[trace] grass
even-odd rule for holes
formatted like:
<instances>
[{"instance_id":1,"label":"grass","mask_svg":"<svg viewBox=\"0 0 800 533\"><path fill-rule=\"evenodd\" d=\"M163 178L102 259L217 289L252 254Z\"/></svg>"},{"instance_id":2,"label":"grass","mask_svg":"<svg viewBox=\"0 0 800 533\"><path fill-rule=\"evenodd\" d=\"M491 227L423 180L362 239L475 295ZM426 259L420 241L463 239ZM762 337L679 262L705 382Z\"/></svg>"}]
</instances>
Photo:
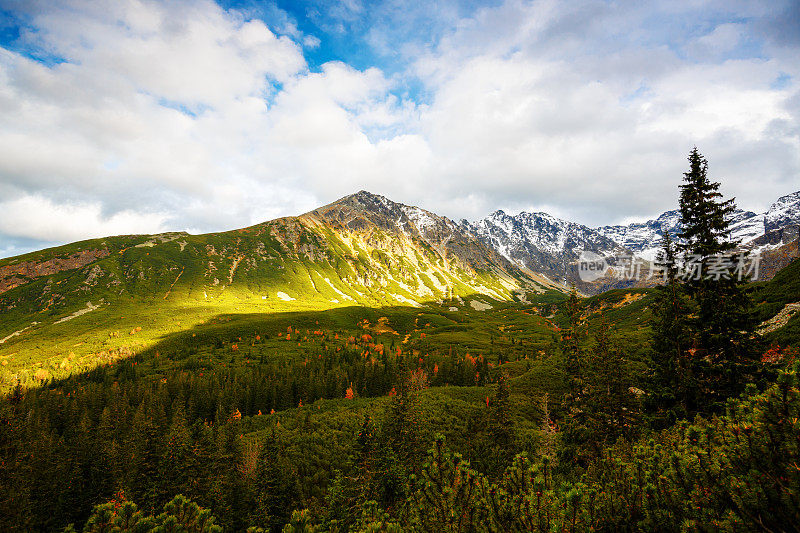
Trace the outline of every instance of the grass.
<instances>
[{"instance_id":1,"label":"grass","mask_svg":"<svg viewBox=\"0 0 800 533\"><path fill-rule=\"evenodd\" d=\"M514 291L525 280L496 268L475 271L451 257L449 263L425 243L376 229L371 235L345 233L290 217L235 231L203 235L124 236L84 241L0 261L0 267L67 259L85 250L101 250L108 255L86 265L26 279L27 283L0 294L0 354L0 388L7 389L17 382L30 387L45 377L58 378L146 350L174 334L210 324L223 317L319 312L347 307L385 309L416 302L422 312L433 308L433 325L443 328L459 325L458 314L472 315L471 300L477 299L499 308L520 298ZM470 341L468 332L444 329L438 337L440 345L459 343L472 350L488 350L490 344L483 340ZM530 298L543 289L534 283L526 282ZM559 294L551 290L545 297L555 301ZM283 302L279 293L294 299ZM455 306L459 312L443 311ZM414 315L413 307L404 314ZM89 305L97 309L85 312Z\"/></svg>"},{"instance_id":2,"label":"grass","mask_svg":"<svg viewBox=\"0 0 800 533\"><path fill-rule=\"evenodd\" d=\"M514 289L525 281L493 268L474 272L458 261L447 262L428 245L378 229L370 235L346 233L295 219L282 219L239 230L205 235L124 236L90 240L1 260L0 268L31 262L62 260L88 250L108 250L108 255L81 267L32 278L27 283L0 294L0 382L0 389L7 390L17 383L35 387L42 379L59 378L149 351L186 342L189 335L218 335L239 338L238 331L277 330L294 321L313 330L317 322L351 335L361 320L375 321L386 315L397 335L393 340L423 352L449 353L452 349L499 359L544 357L564 324L563 293L528 283L526 295ZM635 361L645 360L653 291L649 289L616 289L580 301L590 334L603 322L611 324ZM769 282L752 284L751 290L761 321L776 314L786 303L800 301L800 261L795 261ZM795 345L800 337L800 317L795 317L783 328L769 335L772 341ZM293 300L280 300L278 293L288 294ZM471 305L492 306L478 312Z\"/></svg>"}]
</instances>

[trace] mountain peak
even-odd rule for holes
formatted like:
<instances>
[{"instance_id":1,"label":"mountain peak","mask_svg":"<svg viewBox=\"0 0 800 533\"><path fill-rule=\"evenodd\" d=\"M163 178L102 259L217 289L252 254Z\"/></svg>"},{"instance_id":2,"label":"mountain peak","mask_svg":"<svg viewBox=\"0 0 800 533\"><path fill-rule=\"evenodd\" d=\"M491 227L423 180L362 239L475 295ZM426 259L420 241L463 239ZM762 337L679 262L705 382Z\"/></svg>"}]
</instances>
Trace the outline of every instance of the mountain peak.
<instances>
[{"instance_id":1,"label":"mountain peak","mask_svg":"<svg viewBox=\"0 0 800 533\"><path fill-rule=\"evenodd\" d=\"M607 255L624 251L619 245L588 227L560 219L543 212L521 212L513 217L499 210L473 224L472 231L488 246L495 248L498 252L512 263L544 274L550 278L560 280L569 274L567 265L575 262L582 250L590 250L601 255Z\"/></svg>"},{"instance_id":2,"label":"mountain peak","mask_svg":"<svg viewBox=\"0 0 800 533\"><path fill-rule=\"evenodd\" d=\"M772 204L766 213L764 213L766 231L771 231L790 224L800 224L800 191L792 193L781 197Z\"/></svg>"},{"instance_id":3,"label":"mountain peak","mask_svg":"<svg viewBox=\"0 0 800 533\"><path fill-rule=\"evenodd\" d=\"M791 200L794 201L800 200L800 191L797 191L792 193L782 196L778 199L776 203L780 203Z\"/></svg>"},{"instance_id":4,"label":"mountain peak","mask_svg":"<svg viewBox=\"0 0 800 533\"><path fill-rule=\"evenodd\" d=\"M390 210L399 205L382 195L365 190L359 190L358 192L345 196L323 207L342 206L357 207L365 208L369 210L374 210L383 211Z\"/></svg>"},{"instance_id":5,"label":"mountain peak","mask_svg":"<svg viewBox=\"0 0 800 533\"><path fill-rule=\"evenodd\" d=\"M411 242L423 242L434 249L448 261L456 258L467 269L489 270L494 269L513 271L514 267L494 249L484 246L469 230L469 224L458 225L448 218L418 207L395 202L381 195L362 190L303 215L336 229L361 233L369 243L380 243L390 249L399 249Z\"/></svg>"},{"instance_id":6,"label":"mountain peak","mask_svg":"<svg viewBox=\"0 0 800 533\"><path fill-rule=\"evenodd\" d=\"M785 209L789 207L800 205L800 191L795 192L781 197L770 206L768 212L772 212Z\"/></svg>"},{"instance_id":7,"label":"mountain peak","mask_svg":"<svg viewBox=\"0 0 800 533\"><path fill-rule=\"evenodd\" d=\"M386 200L388 199L385 196L362 189L355 193L349 196L351 197L377 200L379 199Z\"/></svg>"}]
</instances>

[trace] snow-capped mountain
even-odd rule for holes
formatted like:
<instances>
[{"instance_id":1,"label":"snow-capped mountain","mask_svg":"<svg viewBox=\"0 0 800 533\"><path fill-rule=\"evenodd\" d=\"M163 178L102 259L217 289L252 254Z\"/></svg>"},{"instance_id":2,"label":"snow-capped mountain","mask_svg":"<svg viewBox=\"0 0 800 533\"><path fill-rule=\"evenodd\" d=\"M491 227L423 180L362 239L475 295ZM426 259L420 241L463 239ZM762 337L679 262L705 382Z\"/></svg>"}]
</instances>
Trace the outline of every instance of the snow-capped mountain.
<instances>
[{"instance_id":1,"label":"snow-capped mountain","mask_svg":"<svg viewBox=\"0 0 800 533\"><path fill-rule=\"evenodd\" d=\"M766 232L781 228L791 224L800 224L800 191L779 198L764 215L765 231Z\"/></svg>"},{"instance_id":2,"label":"snow-capped mountain","mask_svg":"<svg viewBox=\"0 0 800 533\"><path fill-rule=\"evenodd\" d=\"M545 213L529 213L525 212L512 216L500 210L473 223L462 221L462 226L511 261L521 267L544 274L552 279L560 282L571 277L569 265L577 260L581 252L590 251L602 256L631 253L611 239L586 226L560 219Z\"/></svg>"},{"instance_id":3,"label":"snow-capped mountain","mask_svg":"<svg viewBox=\"0 0 800 533\"><path fill-rule=\"evenodd\" d=\"M378 248L393 250L392 246L384 241L386 235L395 235L423 242L434 249L445 258L457 258L464 267L480 270L488 270L508 268L515 269L514 265L508 264L506 258L498 254L494 248L487 246L450 219L420 208L394 202L383 196L365 191L361 191L326 206L321 207L307 214L335 229L360 232L369 243ZM376 227L380 232L370 231Z\"/></svg>"},{"instance_id":4,"label":"snow-capped mountain","mask_svg":"<svg viewBox=\"0 0 800 533\"><path fill-rule=\"evenodd\" d=\"M752 250L762 250L774 248L779 244L774 237L765 239L764 236L777 232L790 226L797 226L800 222L800 191L784 196L775 201L766 212L761 214L754 214L750 217L742 220L732 226L732 236L744 246ZM793 234L787 233L784 237L791 239ZM783 241L786 239L782 238L777 240Z\"/></svg>"},{"instance_id":5,"label":"snow-capped mountain","mask_svg":"<svg viewBox=\"0 0 800 533\"><path fill-rule=\"evenodd\" d=\"M637 222L626 225L605 226L595 229L598 233L609 238L632 251L637 255L648 260L654 260L660 248L660 242L665 232L669 232L673 235L679 231L681 218L679 210L672 210L664 213L655 219L644 222Z\"/></svg>"},{"instance_id":6,"label":"snow-capped mountain","mask_svg":"<svg viewBox=\"0 0 800 533\"><path fill-rule=\"evenodd\" d=\"M738 209L731 215L731 238L747 248L760 250L765 246L773 248L780 243L773 238L770 243L761 243L763 235L790 226L800 224L800 191L779 198L765 213L758 214L748 211ZM666 231L675 236L680 230L680 213L677 209L663 213L656 219L641 223L637 222L628 225L606 226L597 228L597 232L632 250L638 256L648 260L654 260L660 248L660 241Z\"/></svg>"},{"instance_id":7,"label":"snow-capped mountain","mask_svg":"<svg viewBox=\"0 0 800 533\"><path fill-rule=\"evenodd\" d=\"M533 271L543 273L560 282L577 282L570 266L577 260L581 252L590 251L605 257L633 254L648 261L654 261L660 249L661 239L666 231L675 236L681 231L680 210L670 210L654 219L642 222L593 228L554 217L546 213L522 213L513 216L499 210L486 217L472 223L462 221L462 226L513 263ZM759 253L769 252L797 239L800 222L800 191L779 198L764 214L738 209L731 215L731 238L740 243L741 247Z\"/></svg>"},{"instance_id":8,"label":"snow-capped mountain","mask_svg":"<svg viewBox=\"0 0 800 533\"><path fill-rule=\"evenodd\" d=\"M681 218L679 210L672 210L661 214L658 218L644 222L636 222L626 225L605 226L597 228L597 232L609 238L631 250L638 256L649 261L655 260L660 249L661 240L665 232L669 232L674 238L681 230ZM731 216L732 236L736 241L745 242L764 234L763 223L759 225L752 222L757 215L753 212L737 209Z\"/></svg>"}]
</instances>

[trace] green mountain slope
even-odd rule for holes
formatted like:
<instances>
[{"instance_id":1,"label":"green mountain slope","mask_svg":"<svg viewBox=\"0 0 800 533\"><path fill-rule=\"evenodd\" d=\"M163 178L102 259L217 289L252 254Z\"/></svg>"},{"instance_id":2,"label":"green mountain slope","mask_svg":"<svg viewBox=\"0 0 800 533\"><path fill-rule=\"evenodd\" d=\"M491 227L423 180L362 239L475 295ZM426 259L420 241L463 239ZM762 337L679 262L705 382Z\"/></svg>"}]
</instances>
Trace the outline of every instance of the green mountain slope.
<instances>
[{"instance_id":1,"label":"green mountain slope","mask_svg":"<svg viewBox=\"0 0 800 533\"><path fill-rule=\"evenodd\" d=\"M0 413L3 442L0 470L0 530L60 530L69 523L85 524L94 504L124 495L152 515L179 492L212 511L229 532L253 525L277 529L290 520L292 509L310 509L317 521L354 519L364 487L385 502L402 501L426 451L442 440L490 483L502 483L514 453L525 452L552 472L551 509L569 509L604 501L613 520L632 478L627 468L661 474L663 465L641 470L637 450L647 450L646 457L672 457L672 451L706 450L705 442L695 443L684 426L619 443L589 467L583 479L601 500L575 498L581 486L556 455L572 408L565 399L571 387L561 336L567 324L564 295L522 272L452 228L450 221L362 192L301 216L276 220L232 232L203 235L174 234L118 237L81 242L0 262L0 273L16 285L0 293L0 377L6 390L18 382L32 388L8 395ZM599 332L607 324L623 364L622 390L647 396L652 389L651 312L653 289L618 289L579 300L580 323L590 332L582 342L590 370L598 375ZM800 297L796 262L769 281L750 286L758 311L766 320ZM772 332L799 344L791 321ZM771 462L789 468L797 454L791 450ZM414 387L415 393L402 401L402 386ZM672 487L658 493L670 498Z\"/></svg>"},{"instance_id":2,"label":"green mountain slope","mask_svg":"<svg viewBox=\"0 0 800 533\"><path fill-rule=\"evenodd\" d=\"M304 215L278 219L238 230L200 235L177 233L113 237L84 241L0 261L0 376L4 388L16 382L30 384L142 350L170 332L181 331L224 313L264 313L318 310L354 305L367 307L440 305L452 310L489 310L499 301L519 300L554 289L545 279L524 272L443 217L362 191Z\"/></svg>"}]
</instances>

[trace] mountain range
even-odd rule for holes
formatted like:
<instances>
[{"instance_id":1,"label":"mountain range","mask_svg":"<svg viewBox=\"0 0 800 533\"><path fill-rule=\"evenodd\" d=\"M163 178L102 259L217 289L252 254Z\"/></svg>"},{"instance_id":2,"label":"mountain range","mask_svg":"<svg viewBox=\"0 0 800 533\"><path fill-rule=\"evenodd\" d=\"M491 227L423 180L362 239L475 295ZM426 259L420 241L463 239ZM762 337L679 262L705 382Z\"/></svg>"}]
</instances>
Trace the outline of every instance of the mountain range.
<instances>
[{"instance_id":1,"label":"mountain range","mask_svg":"<svg viewBox=\"0 0 800 533\"><path fill-rule=\"evenodd\" d=\"M508 302L545 304L562 299L573 283L585 295L632 283L604 277L588 284L576 276L576 260L585 249L614 262L614 257L633 254L651 259L663 232L678 230L679 214L673 210L645 223L595 228L563 220L544 213L521 213L513 216L499 210L476 222L456 222L421 208L397 203L379 195L361 191L304 214L280 218L233 231L193 235L184 232L117 236L82 241L0 260L0 389L14 385L23 373L47 359L49 375L68 375L70 368L110 363L187 328L212 326L235 316L293 315L298 313L369 308L385 315L395 309L439 309L456 317L502 308ZM767 257L761 278L768 278L799 255L796 226L800 218L800 192L780 198L764 213L736 212L734 236L742 239L743 245Z\"/></svg>"},{"instance_id":2,"label":"mountain range","mask_svg":"<svg viewBox=\"0 0 800 533\"><path fill-rule=\"evenodd\" d=\"M281 218L234 231L196 235L178 232L155 235L129 235L84 241L0 260L0 313L4 315L0 338L29 323L31 314L60 320L118 302L161 299L168 301L225 302L254 309L286 302L313 306L348 305L387 306L453 302L453 306L487 307L491 300L524 300L530 292L565 291L571 282L587 293L599 293L614 283L581 284L575 274L575 262L583 250L607 257L633 254L647 260L654 259L662 233L680 231L680 213L671 210L648 222L592 228L543 213L521 213L512 216L500 210L475 222L456 222L423 209L398 203L379 195L361 191L300 216ZM800 191L778 199L764 214L738 210L734 215L732 234L745 247L777 259L764 275L768 276L797 254L797 226L800 221Z\"/></svg>"},{"instance_id":3,"label":"mountain range","mask_svg":"<svg viewBox=\"0 0 800 533\"><path fill-rule=\"evenodd\" d=\"M516 265L542 274L565 285L574 283L584 292L595 293L610 287L624 285L607 281L594 284L583 283L576 274L574 265L582 252L589 251L607 258L632 255L648 262L655 260L660 248L660 242L665 232L675 236L681 231L679 210L670 210L653 219L643 222L594 228L554 217L546 213L534 213L522 212L513 216L499 210L473 223L462 219L461 226ZM800 222L800 191L779 198L766 212L759 214L738 209L731 216L731 238L739 243L740 247L761 255L765 263L760 279L767 279L796 254L797 229Z\"/></svg>"},{"instance_id":4,"label":"mountain range","mask_svg":"<svg viewBox=\"0 0 800 533\"><path fill-rule=\"evenodd\" d=\"M148 308L160 311L175 306L197 309L197 319L223 312L241 311L258 312L291 309L317 309L351 305L372 307L421 306L430 301L455 307L491 308L491 300L525 300L527 294L562 288L533 272L524 271L451 220L422 209L395 203L381 196L362 191L302 215L281 218L238 230L198 235L179 232L150 235L130 235L89 240L0 260L0 345L25 331L57 326L89 313L96 318L103 309L114 308L114 316L138 314Z\"/></svg>"}]
</instances>

